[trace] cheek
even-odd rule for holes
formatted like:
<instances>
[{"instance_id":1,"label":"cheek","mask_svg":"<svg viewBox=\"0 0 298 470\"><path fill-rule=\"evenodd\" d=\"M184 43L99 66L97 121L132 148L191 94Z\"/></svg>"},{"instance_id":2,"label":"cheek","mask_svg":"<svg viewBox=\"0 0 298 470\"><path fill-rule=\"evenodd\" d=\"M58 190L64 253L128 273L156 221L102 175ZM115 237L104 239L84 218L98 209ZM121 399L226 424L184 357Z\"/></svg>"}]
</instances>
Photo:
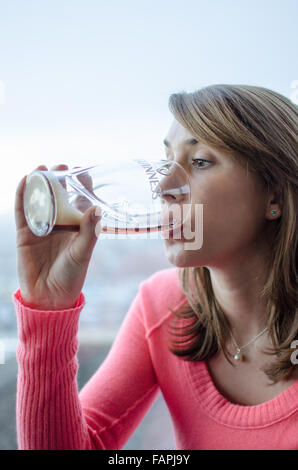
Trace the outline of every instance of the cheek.
<instances>
[{"instance_id":1,"label":"cheek","mask_svg":"<svg viewBox=\"0 0 298 470\"><path fill-rule=\"evenodd\" d=\"M263 191L256 181L245 177L239 178L225 177L221 174L204 180L194 188L192 186L192 209L191 223L189 218L186 225L191 227L191 231L194 235L193 239L182 237L181 241L170 241L166 243L169 260L176 266L208 266L217 261L228 259L234 254L255 244L256 240L261 241L260 235L265 225L265 196ZM186 250L184 243L197 239L198 225L200 232L202 226L203 236L203 244L200 249ZM202 223L196 224L195 210L193 209L195 204L203 204L203 216Z\"/></svg>"},{"instance_id":2,"label":"cheek","mask_svg":"<svg viewBox=\"0 0 298 470\"><path fill-rule=\"evenodd\" d=\"M260 189L254 181L249 178L224 178L220 176L204 182L193 191L193 203L199 203L203 204L203 215L204 233L208 236L217 235L217 237L235 234L251 234L261 225L264 218L264 199ZM194 221L192 215L192 227Z\"/></svg>"}]
</instances>

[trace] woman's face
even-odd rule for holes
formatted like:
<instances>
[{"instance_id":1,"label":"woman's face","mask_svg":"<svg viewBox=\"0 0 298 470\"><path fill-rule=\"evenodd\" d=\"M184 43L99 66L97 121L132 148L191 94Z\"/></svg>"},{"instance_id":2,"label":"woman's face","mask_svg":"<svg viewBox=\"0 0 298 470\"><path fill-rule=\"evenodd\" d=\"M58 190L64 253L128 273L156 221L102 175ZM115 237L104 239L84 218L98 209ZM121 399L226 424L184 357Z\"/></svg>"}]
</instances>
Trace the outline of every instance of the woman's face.
<instances>
[{"instance_id":1,"label":"woman's face","mask_svg":"<svg viewBox=\"0 0 298 470\"><path fill-rule=\"evenodd\" d=\"M167 257L173 265L182 267L193 266L223 266L226 261L236 260L239 253L249 255L252 251L261 250L266 242L265 231L267 222L266 217L268 210L268 193L257 173L251 172L233 160L229 155L198 142L194 138L175 118L165 139L165 149L167 157L181 164L188 173L190 180L192 200L191 230L198 235L198 230L202 230L203 242L199 249L185 249L185 243L189 243L193 240L183 236L183 229L181 239L169 238L164 239ZM194 216L194 204L203 204L203 220L198 224Z\"/></svg>"}]
</instances>

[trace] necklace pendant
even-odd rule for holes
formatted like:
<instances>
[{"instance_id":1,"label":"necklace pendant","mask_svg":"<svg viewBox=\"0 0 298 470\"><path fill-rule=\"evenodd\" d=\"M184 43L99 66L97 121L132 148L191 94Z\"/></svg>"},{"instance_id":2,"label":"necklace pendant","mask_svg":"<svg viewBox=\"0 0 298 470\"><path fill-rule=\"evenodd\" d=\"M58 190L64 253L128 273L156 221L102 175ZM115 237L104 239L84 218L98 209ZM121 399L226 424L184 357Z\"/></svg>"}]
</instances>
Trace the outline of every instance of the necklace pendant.
<instances>
[{"instance_id":1,"label":"necklace pendant","mask_svg":"<svg viewBox=\"0 0 298 470\"><path fill-rule=\"evenodd\" d=\"M243 360L243 356L241 351L238 347L237 350L237 351L235 355L234 356L234 360L238 361L242 361Z\"/></svg>"}]
</instances>

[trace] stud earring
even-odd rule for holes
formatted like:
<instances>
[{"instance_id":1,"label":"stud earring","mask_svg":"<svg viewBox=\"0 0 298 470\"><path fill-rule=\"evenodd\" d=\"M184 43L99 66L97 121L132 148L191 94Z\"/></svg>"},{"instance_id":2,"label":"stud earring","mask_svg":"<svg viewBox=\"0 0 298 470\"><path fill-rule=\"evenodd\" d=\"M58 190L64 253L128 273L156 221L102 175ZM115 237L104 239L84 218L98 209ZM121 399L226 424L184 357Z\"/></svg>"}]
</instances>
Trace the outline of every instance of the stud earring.
<instances>
[{"instance_id":1,"label":"stud earring","mask_svg":"<svg viewBox=\"0 0 298 470\"><path fill-rule=\"evenodd\" d=\"M271 210L271 214L274 215L276 215L277 210L276 212L276 210Z\"/></svg>"}]
</instances>

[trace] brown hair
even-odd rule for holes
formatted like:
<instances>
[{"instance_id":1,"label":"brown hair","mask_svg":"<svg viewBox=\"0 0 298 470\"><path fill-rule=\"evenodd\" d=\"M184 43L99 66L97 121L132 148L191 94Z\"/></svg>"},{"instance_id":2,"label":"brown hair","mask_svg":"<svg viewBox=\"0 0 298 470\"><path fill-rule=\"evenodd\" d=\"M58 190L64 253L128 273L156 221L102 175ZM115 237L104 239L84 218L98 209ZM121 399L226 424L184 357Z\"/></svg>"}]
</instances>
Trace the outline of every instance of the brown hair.
<instances>
[{"instance_id":1,"label":"brown hair","mask_svg":"<svg viewBox=\"0 0 298 470\"><path fill-rule=\"evenodd\" d=\"M240 163L248 166L259 174L268 188L278 190L282 209L282 216L273 222L273 245L270 250L269 275L261 294L266 302L265 320L273 346L263 352L276 356L275 362L263 370L274 384L288 377L294 369L290 357L292 353L291 344L298 337L297 280L297 236L298 192L298 107L288 99L277 92L261 87L242 85L212 85L191 93L185 92L172 94L169 99L169 107L176 120L183 126L199 141L225 152ZM221 349L230 363L229 354L225 345L230 336L231 327L214 294L208 268L203 266L179 268L179 279L181 287L187 298L187 305L172 311L174 317L169 329L173 335L182 337L181 341L173 340L169 349L172 353L189 361L200 361L209 359ZM182 319L180 327L175 325ZM184 319L191 319L186 325Z\"/></svg>"}]
</instances>

